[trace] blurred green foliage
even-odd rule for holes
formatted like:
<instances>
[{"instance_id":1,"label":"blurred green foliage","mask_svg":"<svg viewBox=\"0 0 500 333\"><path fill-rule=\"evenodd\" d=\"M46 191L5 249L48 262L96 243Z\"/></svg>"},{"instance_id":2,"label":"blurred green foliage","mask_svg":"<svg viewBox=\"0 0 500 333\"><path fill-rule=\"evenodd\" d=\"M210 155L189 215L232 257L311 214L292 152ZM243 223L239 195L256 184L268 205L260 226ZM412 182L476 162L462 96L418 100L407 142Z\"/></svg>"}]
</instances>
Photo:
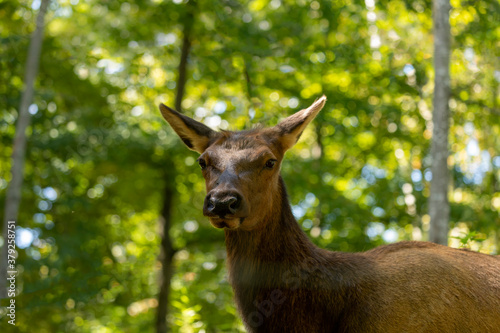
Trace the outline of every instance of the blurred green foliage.
<instances>
[{"instance_id":1,"label":"blurred green foliage","mask_svg":"<svg viewBox=\"0 0 500 333\"><path fill-rule=\"evenodd\" d=\"M433 80L430 0L335 0L171 1L67 0L53 1L49 9L35 99L30 109L32 119L21 210L18 222L19 269L17 307L19 332L58 332L153 332L160 265L158 222L166 173L175 176L176 199L171 234L176 247L169 319L173 332L225 332L244 331L235 309L225 271L223 233L212 228L201 213L205 185L195 162L196 154L187 150L160 117L157 106L160 102L173 105L184 21L191 20L192 41L185 98L182 104L186 114L217 129L243 129L259 122L270 126L324 94L328 97L327 105L288 155L282 169L296 217L317 245L333 250L358 251L400 239L426 239L429 222L427 211ZM454 179L450 185L452 245L458 247L465 242L477 251L498 252L500 220L500 112L499 106L500 6L497 1L452 1L451 21L453 38L450 165ZM5 202L17 109L23 85L24 63L39 2L7 0L0 3L0 201ZM0 326L7 322L0 312Z\"/></svg>"}]
</instances>

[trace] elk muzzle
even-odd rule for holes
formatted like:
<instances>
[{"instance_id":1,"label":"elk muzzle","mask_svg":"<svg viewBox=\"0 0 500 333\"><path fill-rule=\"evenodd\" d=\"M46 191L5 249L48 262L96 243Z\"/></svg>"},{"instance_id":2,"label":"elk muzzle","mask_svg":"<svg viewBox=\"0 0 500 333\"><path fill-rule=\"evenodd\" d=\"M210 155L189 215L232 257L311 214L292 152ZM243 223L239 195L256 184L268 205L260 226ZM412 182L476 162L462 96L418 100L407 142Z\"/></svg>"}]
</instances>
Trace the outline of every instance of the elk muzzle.
<instances>
[{"instance_id":1,"label":"elk muzzle","mask_svg":"<svg viewBox=\"0 0 500 333\"><path fill-rule=\"evenodd\" d=\"M205 216L210 217L211 222L215 227L220 228L227 227L232 229L238 227L243 221L247 214L246 205L242 196L236 191L220 191L214 190L209 192L204 201L203 212Z\"/></svg>"}]
</instances>

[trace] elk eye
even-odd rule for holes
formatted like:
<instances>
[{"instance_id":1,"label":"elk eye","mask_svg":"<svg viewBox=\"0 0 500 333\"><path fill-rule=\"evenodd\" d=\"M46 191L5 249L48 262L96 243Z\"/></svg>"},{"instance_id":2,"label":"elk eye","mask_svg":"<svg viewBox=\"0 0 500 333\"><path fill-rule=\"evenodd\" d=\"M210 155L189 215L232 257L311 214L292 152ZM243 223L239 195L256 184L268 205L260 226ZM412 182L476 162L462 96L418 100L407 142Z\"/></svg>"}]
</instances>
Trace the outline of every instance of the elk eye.
<instances>
[{"instance_id":1,"label":"elk eye","mask_svg":"<svg viewBox=\"0 0 500 333\"><path fill-rule=\"evenodd\" d=\"M202 170L206 168L207 166L206 161L203 159L198 159L198 163Z\"/></svg>"},{"instance_id":2,"label":"elk eye","mask_svg":"<svg viewBox=\"0 0 500 333\"><path fill-rule=\"evenodd\" d=\"M265 165L265 168L270 169L274 168L275 164L276 164L277 160L273 159L271 159L267 161Z\"/></svg>"}]
</instances>

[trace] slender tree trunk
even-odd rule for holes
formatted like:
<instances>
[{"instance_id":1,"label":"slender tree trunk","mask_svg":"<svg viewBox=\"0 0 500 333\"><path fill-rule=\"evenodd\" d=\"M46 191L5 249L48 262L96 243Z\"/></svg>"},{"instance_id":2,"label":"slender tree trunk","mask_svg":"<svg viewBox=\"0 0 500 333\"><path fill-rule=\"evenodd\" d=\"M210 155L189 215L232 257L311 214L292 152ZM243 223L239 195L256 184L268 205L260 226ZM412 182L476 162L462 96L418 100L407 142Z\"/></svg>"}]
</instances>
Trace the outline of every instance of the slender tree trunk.
<instances>
[{"instance_id":1,"label":"slender tree trunk","mask_svg":"<svg viewBox=\"0 0 500 333\"><path fill-rule=\"evenodd\" d=\"M44 19L50 0L42 0L36 22L36 28L31 37L25 71L25 87L21 97L13 147L11 173L12 177L7 190L6 196L3 227L3 234L4 244L2 248L2 255L0 265L0 298L7 298L6 284L7 272L7 257L8 221L17 221L18 214L21 198L21 194L23 179L26 144L27 139L26 132L31 120L28 109L33 100L34 90L34 82L38 72L43 37L44 23Z\"/></svg>"},{"instance_id":2,"label":"slender tree trunk","mask_svg":"<svg viewBox=\"0 0 500 333\"><path fill-rule=\"evenodd\" d=\"M191 46L190 35L190 27L185 26L183 39L183 43L181 53L181 57L178 70L178 76L177 89L175 103L175 109L180 112L182 112L182 101L184 96L186 80L187 80L187 61L189 54Z\"/></svg>"},{"instance_id":3,"label":"slender tree trunk","mask_svg":"<svg viewBox=\"0 0 500 333\"><path fill-rule=\"evenodd\" d=\"M156 329L158 333L163 333L168 331L166 318L168 311L168 302L170 290L170 283L173 271L172 264L172 259L175 252L169 234L171 223L173 196L173 190L170 182L165 182L165 187L164 191L163 204L160 220L161 234L162 239L161 244L160 260L162 264L160 283L160 290L158 298L158 305L156 323ZM167 180L172 180L172 178L167 171L164 178Z\"/></svg>"},{"instance_id":4,"label":"slender tree trunk","mask_svg":"<svg viewBox=\"0 0 500 333\"><path fill-rule=\"evenodd\" d=\"M158 298L158 308L156 322L156 329L157 333L164 333L168 331L167 318L169 299L171 278L173 273L172 258L175 253L169 233L171 224L172 207L174 191L173 184L174 186L175 172L165 172L164 178L165 188L162 211L161 224L162 235L160 260L162 264L160 283L160 292ZM184 95L187 76L187 62L191 46L191 29L193 22L193 8L191 8L185 21L183 33L183 41L178 71L177 89L175 103L175 109L180 112L182 111L182 102Z\"/></svg>"},{"instance_id":5,"label":"slender tree trunk","mask_svg":"<svg viewBox=\"0 0 500 333\"><path fill-rule=\"evenodd\" d=\"M449 110L450 86L449 62L450 54L450 30L449 17L450 5L449 0L434 0L433 4L434 36L434 60L435 76L433 122L433 133L431 149L432 165L432 173L431 190L429 206L431 221L429 233L429 240L436 243L447 245L448 228L450 208L449 207L448 196L449 172L447 163L448 155Z\"/></svg>"},{"instance_id":6,"label":"slender tree trunk","mask_svg":"<svg viewBox=\"0 0 500 333\"><path fill-rule=\"evenodd\" d=\"M249 69L250 65L248 60L244 59L244 72L246 83L247 93L247 97L250 104L252 104L253 91L252 86L251 78L249 73Z\"/></svg>"}]
</instances>

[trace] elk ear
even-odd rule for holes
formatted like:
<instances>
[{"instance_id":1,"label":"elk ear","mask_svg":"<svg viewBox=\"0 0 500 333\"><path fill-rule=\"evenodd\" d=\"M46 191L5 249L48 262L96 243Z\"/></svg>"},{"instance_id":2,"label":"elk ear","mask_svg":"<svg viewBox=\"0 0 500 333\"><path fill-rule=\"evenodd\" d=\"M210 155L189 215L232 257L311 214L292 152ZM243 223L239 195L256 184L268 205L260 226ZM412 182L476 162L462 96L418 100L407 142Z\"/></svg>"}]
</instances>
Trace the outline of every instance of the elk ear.
<instances>
[{"instance_id":1,"label":"elk ear","mask_svg":"<svg viewBox=\"0 0 500 333\"><path fill-rule=\"evenodd\" d=\"M205 125L170 108L161 103L159 107L164 118L170 125L189 149L196 151L200 154L204 152L214 138L218 136L217 132L211 129Z\"/></svg>"},{"instance_id":2,"label":"elk ear","mask_svg":"<svg viewBox=\"0 0 500 333\"><path fill-rule=\"evenodd\" d=\"M280 143L284 151L290 149L298 140L306 127L315 117L323 107L326 101L326 96L323 96L315 101L311 106L306 109L299 111L283 120L272 129L277 135Z\"/></svg>"}]
</instances>

